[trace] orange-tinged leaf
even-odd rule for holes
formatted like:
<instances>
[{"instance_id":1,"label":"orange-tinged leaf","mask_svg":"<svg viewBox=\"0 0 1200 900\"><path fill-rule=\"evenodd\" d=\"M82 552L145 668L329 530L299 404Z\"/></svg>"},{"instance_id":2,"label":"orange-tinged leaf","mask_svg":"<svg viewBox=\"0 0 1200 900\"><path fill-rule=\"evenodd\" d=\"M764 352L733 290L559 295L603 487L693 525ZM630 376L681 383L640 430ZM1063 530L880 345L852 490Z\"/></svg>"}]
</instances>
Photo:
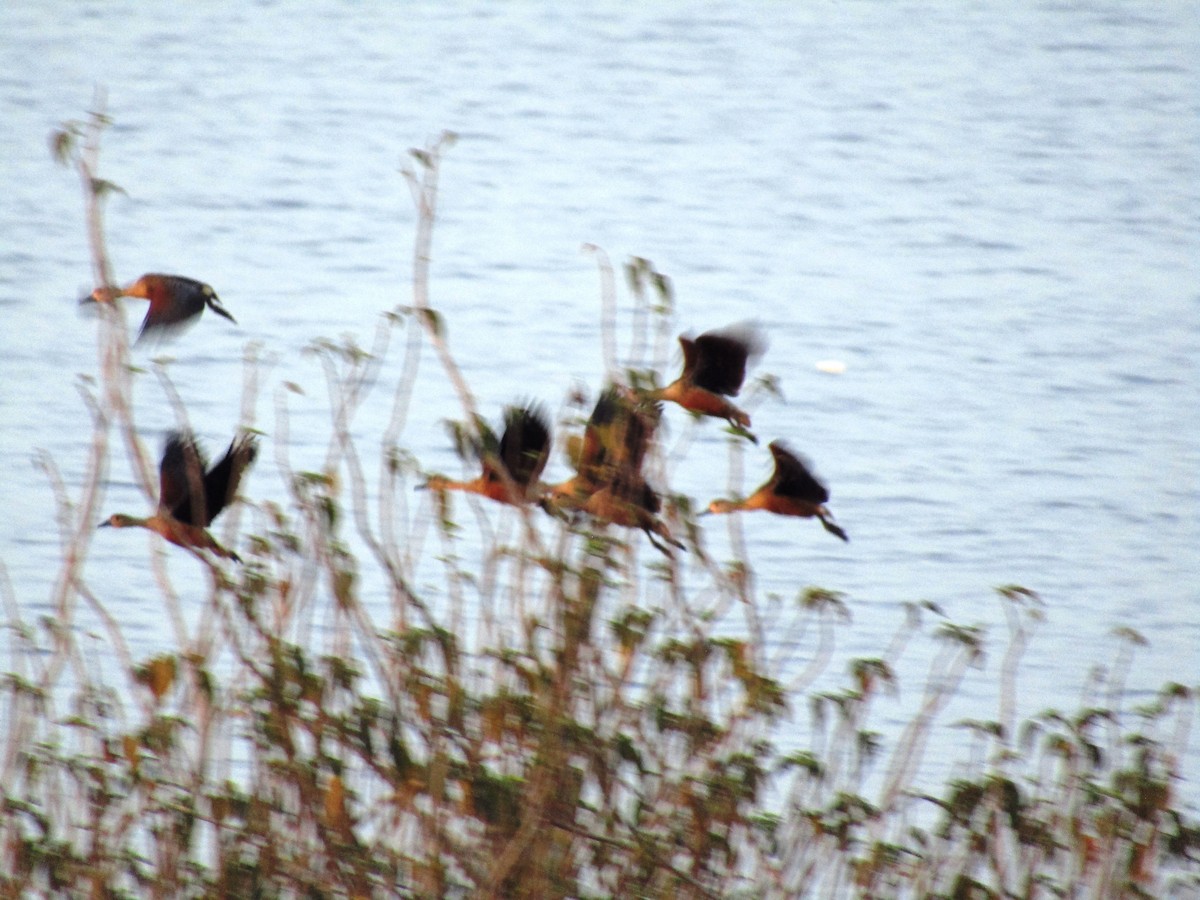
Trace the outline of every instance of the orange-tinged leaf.
<instances>
[{"instance_id":1,"label":"orange-tinged leaf","mask_svg":"<svg viewBox=\"0 0 1200 900\"><path fill-rule=\"evenodd\" d=\"M174 683L177 671L175 658L171 656L161 656L151 661L148 667L149 671L149 687L157 700L161 700Z\"/></svg>"},{"instance_id":2,"label":"orange-tinged leaf","mask_svg":"<svg viewBox=\"0 0 1200 900\"><path fill-rule=\"evenodd\" d=\"M125 756L129 763L132 770L136 773L139 767L140 757L138 750L138 741L131 735L125 735L122 739L122 746Z\"/></svg>"},{"instance_id":3,"label":"orange-tinged leaf","mask_svg":"<svg viewBox=\"0 0 1200 900\"><path fill-rule=\"evenodd\" d=\"M346 829L350 823L346 808L344 783L339 775L333 775L330 780L324 796L324 811L327 824L331 827L340 830Z\"/></svg>"}]
</instances>

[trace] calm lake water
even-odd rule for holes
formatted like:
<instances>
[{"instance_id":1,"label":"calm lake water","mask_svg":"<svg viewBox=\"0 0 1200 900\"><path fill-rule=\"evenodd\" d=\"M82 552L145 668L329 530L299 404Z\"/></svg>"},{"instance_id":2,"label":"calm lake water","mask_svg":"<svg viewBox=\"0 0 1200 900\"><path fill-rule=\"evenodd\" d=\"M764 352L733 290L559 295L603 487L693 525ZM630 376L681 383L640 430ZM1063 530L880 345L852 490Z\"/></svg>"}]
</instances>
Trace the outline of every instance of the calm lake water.
<instances>
[{"instance_id":1,"label":"calm lake water","mask_svg":"<svg viewBox=\"0 0 1200 900\"><path fill-rule=\"evenodd\" d=\"M840 637L839 657L880 654L910 600L934 600L957 622L989 625L994 652L968 683L954 717L990 718L1005 622L991 588L1015 582L1040 591L1048 609L1022 672L1022 713L1075 705L1090 668L1114 657L1113 627L1130 626L1148 638L1129 682L1140 694L1170 679L1196 684L1200 667L1200 11L1189 3L843 4L626 3L528 4L245 3L235 8L109 2L5 5L0 14L0 316L1 557L26 614L44 611L59 552L50 488L30 457L44 447L77 491L90 429L75 381L95 368L95 322L77 314L73 301L92 287L77 179L51 162L46 137L62 120L82 117L102 84L116 125L106 134L101 172L129 192L108 202L109 248L122 281L147 271L179 272L211 281L240 325L210 316L164 351L195 427L213 449L226 443L239 416L243 346L255 340L273 360L257 413L269 444L277 386L295 380L291 445L297 467L320 467L329 422L319 365L298 352L315 338L350 334L368 345L381 312L408 300L414 214L400 169L408 149L449 128L461 137L445 159L431 293L448 326L451 345L487 416L517 397L537 397L556 410L572 385L597 386L601 377L599 278L581 243L602 246L616 263L641 255L674 280L679 332L755 317L772 341L758 371L778 375L784 396L754 405L756 431L801 447L831 486L834 511L853 539L844 546L811 523L749 516L743 522L762 588L789 595L810 583L846 592L855 624ZM153 654L166 637L142 537L104 531L94 542L86 576L121 621L138 656ZM704 502L725 492L727 451L721 429L669 412L671 440L687 451L672 470L673 486ZM431 469L458 471L440 420L462 413L429 355L403 442ZM153 453L173 419L156 379L139 380L137 420ZM103 507L139 512L146 504L118 455ZM285 496L269 445L245 487L251 499ZM170 565L181 594L204 591L194 562L181 553ZM379 434L389 410L386 392L356 422L360 434ZM763 446L744 454L746 487L770 471ZM710 548L728 554L726 528L708 525ZM1193 735L1188 793L1195 798L1200 755ZM912 666L919 679L935 646L927 643ZM846 365L840 376L817 369L831 358Z\"/></svg>"}]
</instances>

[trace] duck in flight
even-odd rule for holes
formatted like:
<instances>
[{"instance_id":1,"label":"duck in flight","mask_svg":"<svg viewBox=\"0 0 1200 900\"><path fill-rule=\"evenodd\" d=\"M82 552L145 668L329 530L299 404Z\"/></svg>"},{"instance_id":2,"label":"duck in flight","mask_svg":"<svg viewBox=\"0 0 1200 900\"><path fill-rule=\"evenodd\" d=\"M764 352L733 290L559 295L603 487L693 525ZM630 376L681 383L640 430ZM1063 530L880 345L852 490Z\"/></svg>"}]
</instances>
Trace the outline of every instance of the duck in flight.
<instances>
[{"instance_id":1,"label":"duck in flight","mask_svg":"<svg viewBox=\"0 0 1200 900\"><path fill-rule=\"evenodd\" d=\"M656 549L670 553L655 537L683 550L684 545L675 538L659 516L662 500L642 475L642 465L661 414L658 405L639 402L617 386L610 386L600 395L586 425L582 438L568 443L568 451L576 469L575 475L550 489L543 505L550 512L581 510L600 522L642 529Z\"/></svg>"},{"instance_id":2,"label":"duck in flight","mask_svg":"<svg viewBox=\"0 0 1200 900\"><path fill-rule=\"evenodd\" d=\"M551 433L543 412L535 405L507 407L504 414L504 430L498 442L492 430L481 423L481 435L471 448L480 461L483 470L478 477L465 481L456 481L440 475L432 475L422 487L437 491L455 490L481 495L497 502L513 505L524 505L538 499L540 477L549 457Z\"/></svg>"},{"instance_id":3,"label":"duck in flight","mask_svg":"<svg viewBox=\"0 0 1200 900\"><path fill-rule=\"evenodd\" d=\"M826 505L830 496L828 490L810 471L803 458L789 449L783 442L777 440L768 445L774 459L774 470L770 478L746 498L713 500L708 507L708 513L727 513L744 510L765 510L780 515L808 518L816 517L825 529L844 541L849 541L846 532L836 524Z\"/></svg>"},{"instance_id":4,"label":"duck in flight","mask_svg":"<svg viewBox=\"0 0 1200 900\"><path fill-rule=\"evenodd\" d=\"M150 517L140 518L120 513L114 514L100 525L119 528L138 527L149 529L177 546L210 550L218 556L240 562L240 558L236 553L221 546L206 529L212 522L235 498L242 476L257 455L257 441L251 434L236 437L218 463L210 468L202 451L192 434L187 432L173 432L168 435L160 465L160 491L157 511Z\"/></svg>"},{"instance_id":5,"label":"duck in flight","mask_svg":"<svg viewBox=\"0 0 1200 900\"><path fill-rule=\"evenodd\" d=\"M749 429L751 422L750 416L726 398L737 396L744 382L748 365L764 352L766 345L765 337L757 327L744 323L708 331L693 339L685 334L678 337L683 351L683 368L678 378L663 388L647 393L651 399L671 401L696 414L726 419L736 428Z\"/></svg>"},{"instance_id":6,"label":"duck in flight","mask_svg":"<svg viewBox=\"0 0 1200 900\"><path fill-rule=\"evenodd\" d=\"M138 342L152 334L165 334L183 327L201 314L206 308L236 324L236 320L222 305L215 291L210 285L184 276L148 273L125 287L101 286L79 302L113 303L118 297L134 297L149 301L149 308L139 330Z\"/></svg>"}]
</instances>

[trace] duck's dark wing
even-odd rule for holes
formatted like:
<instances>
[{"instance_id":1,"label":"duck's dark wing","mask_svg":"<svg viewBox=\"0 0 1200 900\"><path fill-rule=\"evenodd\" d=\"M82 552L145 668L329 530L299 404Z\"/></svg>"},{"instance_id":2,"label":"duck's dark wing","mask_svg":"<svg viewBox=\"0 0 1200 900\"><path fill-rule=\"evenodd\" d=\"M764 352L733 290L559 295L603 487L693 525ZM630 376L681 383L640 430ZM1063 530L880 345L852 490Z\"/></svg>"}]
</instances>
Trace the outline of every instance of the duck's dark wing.
<instances>
[{"instance_id":1,"label":"duck's dark wing","mask_svg":"<svg viewBox=\"0 0 1200 900\"><path fill-rule=\"evenodd\" d=\"M765 339L759 330L751 325L743 324L706 332L694 340L694 366L691 375L692 383L711 392L736 397L744 381L748 361L761 355L765 348Z\"/></svg>"},{"instance_id":2,"label":"duck's dark wing","mask_svg":"<svg viewBox=\"0 0 1200 900\"><path fill-rule=\"evenodd\" d=\"M816 504L825 504L829 498L829 493L825 486L810 472L803 458L779 441L774 441L769 446L775 462L775 471L771 481L774 493L779 496L796 499Z\"/></svg>"},{"instance_id":3,"label":"duck's dark wing","mask_svg":"<svg viewBox=\"0 0 1200 900\"><path fill-rule=\"evenodd\" d=\"M583 481L592 485L597 485L603 481L609 453L607 438L616 415L617 394L614 388L610 386L601 393L586 423L583 435L577 439L576 448L572 450L569 442L568 449L575 469Z\"/></svg>"},{"instance_id":4,"label":"duck's dark wing","mask_svg":"<svg viewBox=\"0 0 1200 900\"><path fill-rule=\"evenodd\" d=\"M624 422L619 436L621 444L620 465L629 469L635 473L640 473L661 417L661 405L641 403L635 406L627 400L624 407Z\"/></svg>"},{"instance_id":5,"label":"duck's dark wing","mask_svg":"<svg viewBox=\"0 0 1200 900\"><path fill-rule=\"evenodd\" d=\"M214 290L208 285L193 279L182 276L156 274L144 276L150 306L139 332L139 339L149 331L160 329L174 330L202 313L209 300L216 297Z\"/></svg>"},{"instance_id":6,"label":"duck's dark wing","mask_svg":"<svg viewBox=\"0 0 1200 900\"><path fill-rule=\"evenodd\" d=\"M235 497L243 474L257 456L257 439L251 435L243 435L234 439L224 455L204 477L204 499L205 505L203 526L209 525L215 518Z\"/></svg>"},{"instance_id":7,"label":"duck's dark wing","mask_svg":"<svg viewBox=\"0 0 1200 900\"><path fill-rule=\"evenodd\" d=\"M658 406L638 405L614 386L609 386L600 396L587 425L581 457L581 472L586 465L589 475L606 481L614 471L627 470L639 473L662 411Z\"/></svg>"},{"instance_id":8,"label":"duck's dark wing","mask_svg":"<svg viewBox=\"0 0 1200 900\"><path fill-rule=\"evenodd\" d=\"M537 406L529 405L524 407L509 407L505 412L505 427L499 443L498 456L515 483L527 487L539 478L548 460L551 440L550 430L542 411Z\"/></svg>"},{"instance_id":9,"label":"duck's dark wing","mask_svg":"<svg viewBox=\"0 0 1200 900\"><path fill-rule=\"evenodd\" d=\"M680 335L678 339L683 353L683 365L680 379L689 380L693 378L699 359L699 351L695 340L685 335Z\"/></svg>"},{"instance_id":10,"label":"duck's dark wing","mask_svg":"<svg viewBox=\"0 0 1200 900\"><path fill-rule=\"evenodd\" d=\"M208 523L199 521L207 513L207 480L205 474L207 463L203 452L190 432L171 432L167 436L160 464L160 485L159 508L181 522L196 525L204 525ZM194 496L197 503L192 502Z\"/></svg>"}]
</instances>

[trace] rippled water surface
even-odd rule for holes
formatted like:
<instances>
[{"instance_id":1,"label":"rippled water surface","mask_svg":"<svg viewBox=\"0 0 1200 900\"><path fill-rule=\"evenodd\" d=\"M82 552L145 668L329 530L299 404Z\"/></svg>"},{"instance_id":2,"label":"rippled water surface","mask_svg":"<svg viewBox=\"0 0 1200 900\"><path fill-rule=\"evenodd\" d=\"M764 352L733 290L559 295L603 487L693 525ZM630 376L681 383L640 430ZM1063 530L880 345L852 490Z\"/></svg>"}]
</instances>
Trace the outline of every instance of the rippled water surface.
<instances>
[{"instance_id":1,"label":"rippled water surface","mask_svg":"<svg viewBox=\"0 0 1200 900\"><path fill-rule=\"evenodd\" d=\"M102 172L128 191L108 202L108 237L119 277L171 270L212 281L240 326L210 316L165 352L194 424L213 446L227 439L239 415L243 346L257 340L274 360L257 413L270 441L277 385L295 379L307 392L290 399L296 464L320 467L329 425L319 367L298 353L315 337L351 334L368 344L381 312L407 301L414 217L400 169L408 149L449 128L461 137L445 159L431 296L447 322L452 347L487 414L516 397L535 396L556 409L573 384L596 386L601 376L597 263L579 247L596 243L617 262L643 255L674 280L679 332L756 317L772 337L760 370L778 375L784 396L754 405L756 431L800 446L832 486L832 507L853 538L843 546L810 522L748 517L743 522L764 589L790 594L808 583L845 591L856 619L842 650L875 656L902 619L902 601L933 599L955 620L1005 629L990 588L1014 581L1040 591L1048 610L1024 671L1022 711L1074 704L1089 668L1112 658L1114 625L1131 625L1150 640L1131 681L1139 691L1200 674L1200 251L1200 18L1192 4L992 4L970 9L894 4L595 4L243 4L234 10L136 3L8 4L0 14L0 316L1 555L23 608L45 604L59 549L47 479L29 462L35 447L47 450L77 490L91 428L74 382L95 367L95 324L73 308L91 280L77 180L49 159L49 130L89 108L94 85L106 85L114 126L105 138ZM146 540L108 531L94 541L87 576L123 621L138 653L152 653L162 639L161 611L147 606ZM670 411L674 487L704 501L725 491L727 450L720 429ZM429 357L404 441L430 469L456 470L440 420L461 413ZM150 374L137 385L138 421L151 448L174 419ZM119 462L110 470L105 509L140 510L147 503ZM246 486L251 497L284 496L270 450ZM966 700L989 697L996 677L999 650L966 687ZM761 446L744 454L745 483L766 477L769 457ZM361 434L378 434L389 411L385 396L356 423ZM171 560L183 593L198 571L187 557ZM728 553L725 526L708 525L710 548ZM821 373L817 361L842 360L843 375Z\"/></svg>"}]
</instances>

